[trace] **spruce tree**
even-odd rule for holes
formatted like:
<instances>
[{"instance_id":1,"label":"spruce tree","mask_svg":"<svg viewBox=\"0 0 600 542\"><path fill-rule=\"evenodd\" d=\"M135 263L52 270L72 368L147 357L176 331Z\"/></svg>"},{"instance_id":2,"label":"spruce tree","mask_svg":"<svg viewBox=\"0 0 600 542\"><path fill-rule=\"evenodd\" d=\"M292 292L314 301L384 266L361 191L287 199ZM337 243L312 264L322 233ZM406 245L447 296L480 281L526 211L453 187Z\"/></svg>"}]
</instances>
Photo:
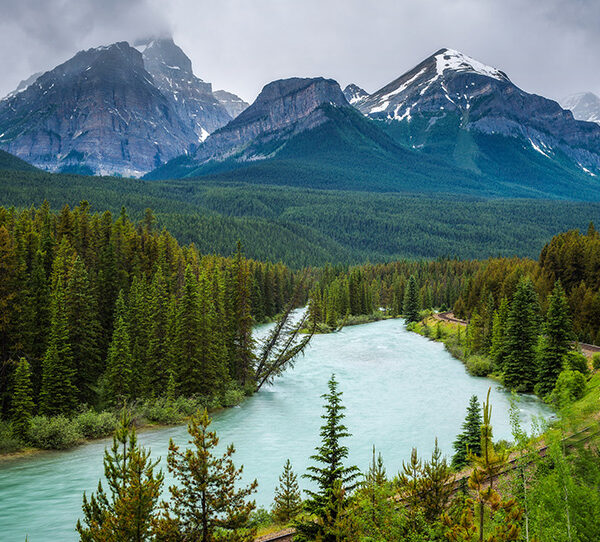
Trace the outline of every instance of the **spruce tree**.
<instances>
[{"instance_id":1,"label":"spruce tree","mask_svg":"<svg viewBox=\"0 0 600 542\"><path fill-rule=\"evenodd\" d=\"M403 314L407 323L417 322L419 319L419 310L420 306L419 299L419 291L415 277L411 275L407 284L405 291L403 306Z\"/></svg>"},{"instance_id":2,"label":"spruce tree","mask_svg":"<svg viewBox=\"0 0 600 542\"><path fill-rule=\"evenodd\" d=\"M108 350L108 354L106 363L105 384L106 388L105 393L109 402L116 403L132 398L132 358L130 346L130 339L125 318L126 311L125 306L123 292L121 291L117 300L115 311L115 322L112 340Z\"/></svg>"},{"instance_id":3,"label":"spruce tree","mask_svg":"<svg viewBox=\"0 0 600 542\"><path fill-rule=\"evenodd\" d=\"M192 446L182 451L171 439L167 459L168 469L179 484L170 486L171 500L164 505L165 513L160 523L158 540L189 540L206 542L234 540L238 542L249 542L254 540L255 530L249 526L250 516L255 507L255 502L246 500L255 492L257 485L256 480L242 490L235 487L242 473L242 468L236 469L232 460L235 449L233 445L228 446L223 456L218 457L213 454L219 442L216 432L208 430L211 422L206 410L202 415L198 413L191 418L188 429L191 438L188 444Z\"/></svg>"},{"instance_id":4,"label":"spruce tree","mask_svg":"<svg viewBox=\"0 0 600 542\"><path fill-rule=\"evenodd\" d=\"M459 470L467 465L468 457L469 453L479 455L481 448L481 431L482 419L481 408L479 404L477 396L473 395L470 399L465 419L462 426L462 431L457 437L453 445L455 452L452 458L451 465L454 469Z\"/></svg>"},{"instance_id":5,"label":"spruce tree","mask_svg":"<svg viewBox=\"0 0 600 542\"><path fill-rule=\"evenodd\" d=\"M335 538L331 533L331 527L335 525L338 512L345 504L345 494L352 491L356 486L356 480L360 473L356 466L345 467L342 461L348 457L348 448L340 443L341 439L351 436L343 422L345 408L341 402L342 392L338 391L338 384L333 374L328 383L329 393L323 395L325 412L321 417L324 421L320 431L321 445L316 448L316 454L310 457L319 465L308 467L308 473L302 476L314 483L317 487L316 491L305 490L309 497L305 502L305 510L316 519L296 524L301 540L311 540L319 537L324 542L335 542ZM337 483L342 491L334 491Z\"/></svg>"},{"instance_id":6,"label":"spruce tree","mask_svg":"<svg viewBox=\"0 0 600 542\"><path fill-rule=\"evenodd\" d=\"M518 285L513 298L509 314L506 338L506 360L504 366L504 385L510 389L526 392L533 391L537 378L536 355L536 347L538 342L539 328L538 313L539 309L538 300L532 281L528 278L522 278Z\"/></svg>"},{"instance_id":7,"label":"spruce tree","mask_svg":"<svg viewBox=\"0 0 600 542\"><path fill-rule=\"evenodd\" d=\"M97 381L103 370L99 343L101 331L94 299L91 290L87 271L83 262L80 257L76 257L71 269L66 292L69 332L69 336L74 363L75 375L74 382L78 390L80 403L95 403L95 388Z\"/></svg>"},{"instance_id":8,"label":"spruce tree","mask_svg":"<svg viewBox=\"0 0 600 542\"><path fill-rule=\"evenodd\" d=\"M149 339L147 347L147 366L144 380L145 386L145 396L159 395L167 388L173 368L169 362L167 337L169 324L169 298L166 283L162 270L159 266L153 277L150 290L149 313L151 314Z\"/></svg>"},{"instance_id":9,"label":"spruce tree","mask_svg":"<svg viewBox=\"0 0 600 542\"><path fill-rule=\"evenodd\" d=\"M571 343L572 336L568 302L561 284L557 281L554 286L553 292L549 297L549 306L546 319L545 330L545 336L540 354L538 366L538 384L535 391L542 397L549 395L553 390L559 375L563 368L563 359L567 352L572 348Z\"/></svg>"},{"instance_id":10,"label":"spruce tree","mask_svg":"<svg viewBox=\"0 0 600 542\"><path fill-rule=\"evenodd\" d=\"M75 409L77 402L77 389L74 384L75 373L69 335L68 313L66 304L62 278L58 275L51 299L51 318L49 344L42 366L42 381L39 405L41 413L46 415L69 414Z\"/></svg>"},{"instance_id":11,"label":"spruce tree","mask_svg":"<svg viewBox=\"0 0 600 542\"><path fill-rule=\"evenodd\" d=\"M283 472L279 478L279 486L275 489L273 514L276 521L283 524L287 524L296 517L297 517L301 510L301 497L296 475L292 470L292 466L289 458L284 465Z\"/></svg>"},{"instance_id":12,"label":"spruce tree","mask_svg":"<svg viewBox=\"0 0 600 542\"><path fill-rule=\"evenodd\" d=\"M110 493L105 492L101 482L99 482L97 492L88 499L84 492L83 501L83 522L79 519L76 526L81 542L145 542L154 539L155 529L157 522L157 506L163 483L163 475L161 471L155 472L158 461L150 461L150 452L139 446L130 415L124 410L118 427L113 438L113 444L110 450L105 450L104 459L104 471Z\"/></svg>"},{"instance_id":13,"label":"spruce tree","mask_svg":"<svg viewBox=\"0 0 600 542\"><path fill-rule=\"evenodd\" d=\"M492 327L492 334L490 352L490 356L494 364L495 368L502 370L503 369L506 357L506 337L509 309L508 299L504 297L501 302L498 310L494 312Z\"/></svg>"},{"instance_id":14,"label":"spruce tree","mask_svg":"<svg viewBox=\"0 0 600 542\"><path fill-rule=\"evenodd\" d=\"M14 382L12 391L11 412L11 426L13 434L20 439L25 440L29 429L34 408L32 383L29 365L25 358L21 358L17 365L14 375Z\"/></svg>"}]
</instances>

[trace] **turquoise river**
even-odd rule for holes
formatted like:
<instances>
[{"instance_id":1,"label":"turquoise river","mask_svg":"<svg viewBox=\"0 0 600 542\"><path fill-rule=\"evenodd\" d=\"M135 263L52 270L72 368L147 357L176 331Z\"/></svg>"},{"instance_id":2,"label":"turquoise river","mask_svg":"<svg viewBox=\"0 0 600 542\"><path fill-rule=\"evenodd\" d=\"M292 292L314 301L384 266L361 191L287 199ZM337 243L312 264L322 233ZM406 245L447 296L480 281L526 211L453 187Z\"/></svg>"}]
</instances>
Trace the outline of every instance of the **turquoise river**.
<instances>
[{"instance_id":1,"label":"turquoise river","mask_svg":"<svg viewBox=\"0 0 600 542\"><path fill-rule=\"evenodd\" d=\"M268 507L284 462L289 457L297 474L304 473L317 442L322 410L322 395L332 373L337 374L346 409L346 424L353 436L346 441L350 451L349 461L363 469L368 466L374 444L382 454L389 473L396 473L414 446L424 455L430 455L436 436L444 453L451 455L453 441L460 429L470 395L476 394L482 400L490 386L492 391L494 435L496 439L511 439L508 415L510 396L492 380L469 376L462 364L447 353L443 345L406 331L401 320L388 320L369 324L345 328L340 333L315 336L305 355L272 386L264 389L238 407L215 413L213 425L225 445L232 442L236 445L235 463L244 465L245 480L258 479L257 505ZM0 462L0 540L8 542L24 541L27 534L29 542L63 542L78 539L73 528L81 510L82 493L94 491L103 470L102 455L110 440L100 440L63 452L51 452ZM164 470L169 437L184 445L187 434L184 425L144 431L140 434L140 443L150 447L154 457L161 456ZM520 405L523 422L528 428L534 418L548 418L552 413L535 398L521 397ZM265 334L263 325L256 334ZM167 486L172 480L166 475Z\"/></svg>"}]
</instances>

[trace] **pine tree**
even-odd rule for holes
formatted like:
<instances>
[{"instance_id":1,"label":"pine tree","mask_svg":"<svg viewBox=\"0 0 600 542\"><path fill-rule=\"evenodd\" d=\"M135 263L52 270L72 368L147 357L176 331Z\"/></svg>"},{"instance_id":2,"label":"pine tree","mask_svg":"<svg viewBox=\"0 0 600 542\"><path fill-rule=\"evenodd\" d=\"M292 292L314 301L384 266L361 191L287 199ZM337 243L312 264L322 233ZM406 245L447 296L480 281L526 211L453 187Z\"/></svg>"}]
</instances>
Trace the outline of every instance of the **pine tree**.
<instances>
[{"instance_id":1,"label":"pine tree","mask_svg":"<svg viewBox=\"0 0 600 542\"><path fill-rule=\"evenodd\" d=\"M75 409L77 402L77 389L74 384L75 373L69 334L68 314L66 304L62 278L58 275L51 298L51 318L49 344L42 366L42 382L40 394L40 412L47 415L68 414Z\"/></svg>"},{"instance_id":2,"label":"pine tree","mask_svg":"<svg viewBox=\"0 0 600 542\"><path fill-rule=\"evenodd\" d=\"M452 458L451 465L454 469L459 470L466 466L469 452L478 456L481 450L481 427L482 423L481 410L477 396L473 395L470 399L465 420L462 426L462 431L457 437L453 445L455 453Z\"/></svg>"},{"instance_id":3,"label":"pine tree","mask_svg":"<svg viewBox=\"0 0 600 542\"><path fill-rule=\"evenodd\" d=\"M509 309L508 301L506 297L504 297L501 302L497 311L494 312L492 327L492 334L490 352L490 356L493 361L495 367L502 370L504 366L506 355L506 337Z\"/></svg>"},{"instance_id":4,"label":"pine tree","mask_svg":"<svg viewBox=\"0 0 600 542\"><path fill-rule=\"evenodd\" d=\"M34 410L33 393L30 370L29 365L25 358L21 358L17 365L14 375L14 382L12 392L11 417L11 425L13 434L20 439L25 440L29 429L32 415Z\"/></svg>"},{"instance_id":5,"label":"pine tree","mask_svg":"<svg viewBox=\"0 0 600 542\"><path fill-rule=\"evenodd\" d=\"M559 375L563 368L563 359L565 355L571 348L571 323L567 298L560 282L556 282L552 293L549 297L549 306L546 319L545 335L538 365L538 384L535 391L542 397L549 395L554 388Z\"/></svg>"},{"instance_id":6,"label":"pine tree","mask_svg":"<svg viewBox=\"0 0 600 542\"><path fill-rule=\"evenodd\" d=\"M165 512L160 525L160 540L190 540L206 542L233 540L237 542L249 542L254 539L255 529L248 526L251 513L255 507L255 502L246 500L255 492L257 485L256 480L242 490L235 487L241 476L242 468L236 469L232 460L235 449L233 445L228 446L224 455L219 458L213 454L219 442L216 432L208 430L211 422L206 410L202 415L198 414L192 417L188 426L191 447L183 451L171 441L167 458L168 470L179 483L170 487L171 499L165 506Z\"/></svg>"},{"instance_id":7,"label":"pine tree","mask_svg":"<svg viewBox=\"0 0 600 542\"><path fill-rule=\"evenodd\" d=\"M108 354L106 363L105 384L106 387L105 392L109 401L115 403L132 398L132 357L130 347L130 340L125 319L126 310L122 290L117 300L115 311L115 322L112 340L108 350Z\"/></svg>"},{"instance_id":8,"label":"pine tree","mask_svg":"<svg viewBox=\"0 0 600 542\"><path fill-rule=\"evenodd\" d=\"M411 275L407 284L405 291L403 306L403 314L407 323L416 322L419 320L419 309L420 305L419 300L419 291L415 277Z\"/></svg>"},{"instance_id":9,"label":"pine tree","mask_svg":"<svg viewBox=\"0 0 600 542\"><path fill-rule=\"evenodd\" d=\"M120 424L115 433L111 450L105 450L104 459L104 470L109 490L109 495L104 490L100 481L96 494L92 494L89 501L84 492L83 501L83 522L78 520L76 528L82 542L145 542L154 539L155 529L157 521L156 510L163 483L163 475L161 471L155 472L158 461L150 461L150 452L139 446L130 415L124 410L121 417Z\"/></svg>"},{"instance_id":10,"label":"pine tree","mask_svg":"<svg viewBox=\"0 0 600 542\"><path fill-rule=\"evenodd\" d=\"M305 508L308 513L316 518L316 521L309 521L297 524L297 529L301 537L308 539L322 537L323 542L335 542L335 538L330 533L331 528L336 522L338 510L344 506L344 502L336 502L338 497L352 491L356 486L356 482L359 472L356 466L345 467L342 461L348 457L348 448L340 443L341 439L351 436L343 422L345 408L341 402L342 392L338 391L338 384L333 374L328 383L329 393L323 395L325 413L321 416L324 421L320 431L321 445L316 448L316 454L310 458L323 466L310 466L304 477L314 483L317 487L316 491L310 490L306 491L309 497L305 502ZM341 491L333 492L336 484L340 484Z\"/></svg>"},{"instance_id":11,"label":"pine tree","mask_svg":"<svg viewBox=\"0 0 600 542\"><path fill-rule=\"evenodd\" d=\"M538 313L539 309L537 296L533 284L529 278L524 278L519 282L511 304L506 337L506 361L504 365L504 384L510 389L527 392L532 391L537 380L536 353L539 331Z\"/></svg>"},{"instance_id":12,"label":"pine tree","mask_svg":"<svg viewBox=\"0 0 600 542\"><path fill-rule=\"evenodd\" d=\"M145 396L160 395L160 390L165 390L172 375L173 368L169 362L167 337L169 324L169 298L165 280L162 270L159 266L153 277L151 288L149 306L149 312L152 316L150 323L150 332L148 344L147 361L145 380Z\"/></svg>"},{"instance_id":13,"label":"pine tree","mask_svg":"<svg viewBox=\"0 0 600 542\"><path fill-rule=\"evenodd\" d=\"M66 294L69 332L69 338L74 362L75 374L74 382L79 392L79 401L83 403L94 403L96 398L94 390L98 379L102 372L101 354L99 342L101 330L86 268L81 258L76 257L71 268Z\"/></svg>"},{"instance_id":14,"label":"pine tree","mask_svg":"<svg viewBox=\"0 0 600 542\"><path fill-rule=\"evenodd\" d=\"M0 226L0 361L5 361L8 359L12 341L11 333L13 329L14 321L14 300L17 294L17 278L19 269L19 265L15 249L14 244L8 231L4 226ZM0 392L5 391L1 386Z\"/></svg>"},{"instance_id":15,"label":"pine tree","mask_svg":"<svg viewBox=\"0 0 600 542\"><path fill-rule=\"evenodd\" d=\"M447 465L447 461L443 457L436 437L434 449L433 448L431 459L424 464L423 469L423 477L422 490L423 488L422 504L425 520L431 523L436 522L447 507L453 492L453 477L451 468Z\"/></svg>"},{"instance_id":16,"label":"pine tree","mask_svg":"<svg viewBox=\"0 0 600 542\"><path fill-rule=\"evenodd\" d=\"M296 475L292 470L292 466L289 458L285 463L283 472L279 479L279 486L275 489L273 514L276 521L283 524L287 524L296 517L297 517L301 510L301 497Z\"/></svg>"}]
</instances>

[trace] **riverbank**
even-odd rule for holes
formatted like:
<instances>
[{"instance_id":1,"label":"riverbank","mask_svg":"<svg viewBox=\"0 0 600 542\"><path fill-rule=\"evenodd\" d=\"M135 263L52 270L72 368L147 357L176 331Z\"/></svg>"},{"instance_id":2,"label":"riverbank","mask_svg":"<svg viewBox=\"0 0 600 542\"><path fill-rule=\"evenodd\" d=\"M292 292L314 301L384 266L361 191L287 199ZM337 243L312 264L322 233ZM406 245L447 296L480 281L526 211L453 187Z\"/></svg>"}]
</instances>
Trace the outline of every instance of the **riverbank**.
<instances>
[{"instance_id":1,"label":"riverbank","mask_svg":"<svg viewBox=\"0 0 600 542\"><path fill-rule=\"evenodd\" d=\"M70 417L60 416L51 417L36 416L32 419L28 442L19 441L13 437L8 422L2 422L0 429L0 462L8 461L47 452L70 449L112 436L117 426L120 411L116 409L98 411L86 409ZM221 400L227 402L208 401L197 398L186 398L180 397L176 399L162 398L150 400L127 406L131 410L133 422L137 431L146 431L185 424L197 410L207 408L211 414L227 408L238 406L245 398L244 392L236 389L228 391Z\"/></svg>"}]
</instances>

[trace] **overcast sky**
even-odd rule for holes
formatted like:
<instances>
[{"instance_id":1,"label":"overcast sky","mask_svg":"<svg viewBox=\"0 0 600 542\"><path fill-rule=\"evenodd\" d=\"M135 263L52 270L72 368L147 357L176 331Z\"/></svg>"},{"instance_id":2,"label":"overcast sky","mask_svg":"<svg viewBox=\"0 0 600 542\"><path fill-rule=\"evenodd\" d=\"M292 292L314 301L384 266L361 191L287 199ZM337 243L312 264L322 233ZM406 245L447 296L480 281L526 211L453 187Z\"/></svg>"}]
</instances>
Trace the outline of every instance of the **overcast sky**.
<instances>
[{"instance_id":1,"label":"overcast sky","mask_svg":"<svg viewBox=\"0 0 600 542\"><path fill-rule=\"evenodd\" d=\"M325 76L335 78L342 85L353 82L372 92L394 79L440 48L447 47L457 49L483 62L504 70L514 82L524 90L558 98L574 92L591 91L600 95L600 0L164 0L0 0L0 97L14 89L19 81L38 71L45 71L66 60L79 50L120 40L131 41L144 36L171 34L192 60L196 75L212 83L214 89L225 88L252 102L264 84L275 79L293 76Z\"/></svg>"}]
</instances>

